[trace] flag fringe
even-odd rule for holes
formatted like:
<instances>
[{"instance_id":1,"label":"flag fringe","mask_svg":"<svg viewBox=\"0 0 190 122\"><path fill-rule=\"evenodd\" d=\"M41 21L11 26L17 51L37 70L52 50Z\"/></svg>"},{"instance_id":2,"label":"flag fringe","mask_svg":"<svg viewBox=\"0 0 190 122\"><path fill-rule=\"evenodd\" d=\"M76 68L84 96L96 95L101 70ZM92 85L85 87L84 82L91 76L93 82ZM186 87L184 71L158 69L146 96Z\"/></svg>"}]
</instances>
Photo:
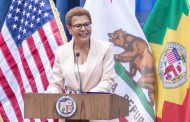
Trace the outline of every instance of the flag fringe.
<instances>
[{"instance_id":1,"label":"flag fringe","mask_svg":"<svg viewBox=\"0 0 190 122\"><path fill-rule=\"evenodd\" d=\"M54 3L53 0L49 0L53 13L55 17L55 19L58 25L58 28L60 32L62 39L64 43L68 42L67 37L66 37L62 22L61 21L58 13L57 8L56 8Z\"/></svg>"},{"instance_id":2,"label":"flag fringe","mask_svg":"<svg viewBox=\"0 0 190 122\"><path fill-rule=\"evenodd\" d=\"M0 114L0 122L3 122L2 116Z\"/></svg>"}]
</instances>

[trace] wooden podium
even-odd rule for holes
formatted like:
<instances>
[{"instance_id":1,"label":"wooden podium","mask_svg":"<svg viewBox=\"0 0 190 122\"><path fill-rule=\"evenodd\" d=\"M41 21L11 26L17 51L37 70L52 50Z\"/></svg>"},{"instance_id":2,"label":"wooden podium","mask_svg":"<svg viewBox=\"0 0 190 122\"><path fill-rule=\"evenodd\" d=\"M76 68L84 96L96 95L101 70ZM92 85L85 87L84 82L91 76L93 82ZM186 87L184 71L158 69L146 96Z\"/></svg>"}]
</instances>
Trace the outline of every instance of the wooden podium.
<instances>
[{"instance_id":1,"label":"wooden podium","mask_svg":"<svg viewBox=\"0 0 190 122\"><path fill-rule=\"evenodd\" d=\"M24 96L24 117L27 118L31 118L52 119L58 119L79 120L109 120L121 117L129 115L128 114L128 102L129 101L124 98L114 94L100 94L96 93L80 94L44 94L26 93ZM58 99L63 96L70 96L76 103L76 112L70 117L66 118L59 115L56 110L56 103Z\"/></svg>"}]
</instances>

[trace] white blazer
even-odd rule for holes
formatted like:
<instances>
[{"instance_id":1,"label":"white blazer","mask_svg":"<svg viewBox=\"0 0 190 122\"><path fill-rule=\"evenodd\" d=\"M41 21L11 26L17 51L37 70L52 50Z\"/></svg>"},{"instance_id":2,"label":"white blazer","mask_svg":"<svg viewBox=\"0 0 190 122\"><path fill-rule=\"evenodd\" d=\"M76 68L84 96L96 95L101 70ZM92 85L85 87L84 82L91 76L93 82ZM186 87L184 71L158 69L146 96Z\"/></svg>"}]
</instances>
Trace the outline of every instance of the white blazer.
<instances>
[{"instance_id":1,"label":"white blazer","mask_svg":"<svg viewBox=\"0 0 190 122\"><path fill-rule=\"evenodd\" d=\"M114 62L112 50L112 45L110 42L102 41L95 40L91 39L90 44L90 48L87 59L86 64L86 71L83 83L82 90L85 92L109 92L112 87L114 83L115 70L114 69ZM52 77L48 87L47 92L52 93L63 93L65 87L72 90L77 90L80 88L80 84L77 80L75 74L75 69L74 71L75 66L74 61L74 54L73 47L74 41L71 41L67 43L58 47L56 51L54 64L52 73Z\"/></svg>"}]
</instances>

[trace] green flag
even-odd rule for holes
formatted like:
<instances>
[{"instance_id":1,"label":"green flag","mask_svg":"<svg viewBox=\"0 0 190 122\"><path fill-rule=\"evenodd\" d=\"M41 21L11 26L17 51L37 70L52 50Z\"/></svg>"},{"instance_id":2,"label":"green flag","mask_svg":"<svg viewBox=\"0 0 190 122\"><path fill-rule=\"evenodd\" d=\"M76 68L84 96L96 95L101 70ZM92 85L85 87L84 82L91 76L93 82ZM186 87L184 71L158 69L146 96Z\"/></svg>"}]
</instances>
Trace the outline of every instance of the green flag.
<instances>
[{"instance_id":1,"label":"green flag","mask_svg":"<svg viewBox=\"0 0 190 122\"><path fill-rule=\"evenodd\" d=\"M153 52L156 70L157 79L156 82L157 89L156 94L156 121L161 122L189 122L190 106L186 103L189 103L190 92L189 88L190 82L190 75L189 71L190 67L189 63L190 61L190 28L189 2L190 1L184 0L158 0L154 7L154 8L147 22L144 27L144 32L146 36L148 41L151 43L151 47Z\"/></svg>"}]
</instances>

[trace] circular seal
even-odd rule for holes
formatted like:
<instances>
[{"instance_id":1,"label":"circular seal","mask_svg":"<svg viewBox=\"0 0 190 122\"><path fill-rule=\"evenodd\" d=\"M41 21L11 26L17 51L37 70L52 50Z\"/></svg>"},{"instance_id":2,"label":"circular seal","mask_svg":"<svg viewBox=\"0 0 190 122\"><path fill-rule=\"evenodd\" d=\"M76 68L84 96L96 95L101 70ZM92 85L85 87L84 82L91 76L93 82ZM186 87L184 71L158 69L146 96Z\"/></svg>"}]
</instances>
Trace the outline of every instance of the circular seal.
<instances>
[{"instance_id":1,"label":"circular seal","mask_svg":"<svg viewBox=\"0 0 190 122\"><path fill-rule=\"evenodd\" d=\"M174 88L179 86L183 84L187 79L187 72L186 53L185 49L182 45L175 43L170 42L170 43L167 44L165 49L161 56L158 67L161 79L165 88Z\"/></svg>"},{"instance_id":2,"label":"circular seal","mask_svg":"<svg viewBox=\"0 0 190 122\"><path fill-rule=\"evenodd\" d=\"M67 96L64 96L60 97L56 103L56 109L59 114L60 115L64 117L69 117L73 115L76 111L76 103L75 102L71 97Z\"/></svg>"}]
</instances>

